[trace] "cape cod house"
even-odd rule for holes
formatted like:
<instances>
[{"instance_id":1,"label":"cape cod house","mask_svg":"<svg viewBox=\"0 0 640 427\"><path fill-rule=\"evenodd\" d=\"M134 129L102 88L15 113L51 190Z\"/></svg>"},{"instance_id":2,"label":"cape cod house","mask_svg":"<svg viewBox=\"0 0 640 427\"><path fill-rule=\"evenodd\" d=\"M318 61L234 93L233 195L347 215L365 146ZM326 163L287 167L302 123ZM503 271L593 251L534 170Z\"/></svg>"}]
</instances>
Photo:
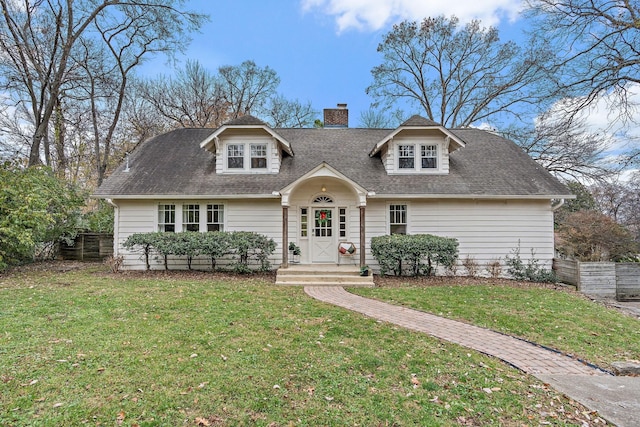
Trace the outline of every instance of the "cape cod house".
<instances>
[{"instance_id":1,"label":"cape cod house","mask_svg":"<svg viewBox=\"0 0 640 427\"><path fill-rule=\"evenodd\" d=\"M506 257L519 244L524 260L534 251L536 258L549 267L554 253L553 222L554 201L572 197L567 188L525 154L515 143L487 131L476 129L449 129L419 116L414 116L395 129L373 129L349 128L347 104L338 104L338 108L324 110L325 128L290 129L272 128L252 116L245 116L227 123L217 129L179 129L153 138L141 144L125 163L121 164L93 195L110 201L115 207L114 252L124 257L124 268L144 269L144 262L139 253L128 252L121 244L133 233L160 231L255 231L273 238L278 246L271 260L274 266L288 267L289 263L288 244L293 242L301 248L300 264L334 264L343 261L340 249L353 244L355 264L377 266L370 252L370 238L391 233L427 233L459 239L460 258L473 257L480 266ZM175 259L173 263L187 265L183 260ZM208 260L202 259L202 268L206 268ZM163 268L161 260L154 268Z\"/></svg>"}]
</instances>

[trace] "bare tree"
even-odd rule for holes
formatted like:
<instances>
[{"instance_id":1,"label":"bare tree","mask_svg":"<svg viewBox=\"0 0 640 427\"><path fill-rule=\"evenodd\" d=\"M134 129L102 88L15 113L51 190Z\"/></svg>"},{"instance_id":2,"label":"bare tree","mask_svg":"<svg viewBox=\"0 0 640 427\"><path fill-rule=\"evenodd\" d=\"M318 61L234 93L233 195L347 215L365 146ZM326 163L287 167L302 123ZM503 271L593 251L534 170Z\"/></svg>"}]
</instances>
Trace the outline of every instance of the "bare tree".
<instances>
[{"instance_id":1,"label":"bare tree","mask_svg":"<svg viewBox=\"0 0 640 427\"><path fill-rule=\"evenodd\" d=\"M237 66L224 66L219 68L218 73L218 77L223 95L229 107L229 114L232 119L248 114L258 116L262 115L269 99L276 95L276 91L280 81L280 79L275 71L267 66L263 68L256 65L254 61L247 60Z\"/></svg>"},{"instance_id":2,"label":"bare tree","mask_svg":"<svg viewBox=\"0 0 640 427\"><path fill-rule=\"evenodd\" d=\"M252 61L246 61L236 66L231 65L220 67L215 74L210 73L196 61L188 61L183 69L179 69L174 78L163 76L143 82L139 89L144 100L164 118L170 126L189 127L218 127L227 121L248 114L254 115L275 127L311 127L316 114L310 102L304 103L297 100L290 100L276 93L280 80L275 71L268 67L261 68Z\"/></svg>"},{"instance_id":3,"label":"bare tree","mask_svg":"<svg viewBox=\"0 0 640 427\"><path fill-rule=\"evenodd\" d=\"M571 112L577 112L608 93L612 107L630 114L629 84L640 84L640 3L636 1L622 0L528 0L530 15L536 19L536 24L532 31L537 37L542 36L557 55L557 67L563 76L563 94L575 97L575 102L566 108Z\"/></svg>"},{"instance_id":4,"label":"bare tree","mask_svg":"<svg viewBox=\"0 0 640 427\"><path fill-rule=\"evenodd\" d=\"M0 67L2 72L0 87L13 95L17 104L23 103L29 106L33 127L29 157L29 166L41 162L41 144L47 137L51 120L65 84L69 83L73 66L73 53L81 37L90 37L95 25L112 30L110 37L120 39L119 47L128 43L138 43L142 33L146 39L150 34L156 44L154 50L170 53L185 46L188 33L200 27L206 16L180 10L183 0L132 0L125 2L117 0L25 0L21 1L0 0L3 12L0 22ZM47 156L48 143L44 148Z\"/></svg>"},{"instance_id":5,"label":"bare tree","mask_svg":"<svg viewBox=\"0 0 640 427\"><path fill-rule=\"evenodd\" d=\"M512 128L503 132L505 136L515 141L535 160L553 174L561 178L592 182L600 182L611 176L616 172L620 165L607 160L607 152L613 142L607 135L588 132L584 121L572 116L563 116L554 111L548 111L537 118L535 125L530 128L524 127Z\"/></svg>"},{"instance_id":6,"label":"bare tree","mask_svg":"<svg viewBox=\"0 0 640 427\"><path fill-rule=\"evenodd\" d=\"M405 21L394 26L392 31L385 35L377 50L383 55L383 63L371 69L374 81L367 89L367 93L373 96L376 101L373 106L390 107L402 99L420 107L427 117L448 127L467 126L473 123L509 115L518 117L523 110L538 105L547 98L550 76L547 71L546 64L551 56L544 46L533 43L523 48L512 42L501 43L496 27L482 28L479 21L474 21L461 27L457 17L447 17L427 18L420 23Z\"/></svg>"},{"instance_id":7,"label":"bare tree","mask_svg":"<svg viewBox=\"0 0 640 427\"><path fill-rule=\"evenodd\" d=\"M218 127L229 118L228 105L224 97L219 83L214 75L208 71L197 61L187 61L184 68L177 70L175 77L160 76L154 79L147 80L142 83L140 93L144 100L152 106L162 116L174 126L185 127Z\"/></svg>"},{"instance_id":8,"label":"bare tree","mask_svg":"<svg viewBox=\"0 0 640 427\"><path fill-rule=\"evenodd\" d=\"M276 95L270 99L266 108L264 119L273 127L280 127L301 128L312 127L317 114L312 107L310 102L303 103L297 100L289 100L281 95Z\"/></svg>"},{"instance_id":9,"label":"bare tree","mask_svg":"<svg viewBox=\"0 0 640 427\"><path fill-rule=\"evenodd\" d=\"M628 181L603 182L591 188L593 196L601 212L626 227L633 232L637 240L640 241L640 172L635 172Z\"/></svg>"},{"instance_id":10,"label":"bare tree","mask_svg":"<svg viewBox=\"0 0 640 427\"><path fill-rule=\"evenodd\" d=\"M406 120L405 112L399 109L391 113L380 109L370 108L361 112L360 117L360 126L367 128L376 128L380 129L387 128L395 128L397 127Z\"/></svg>"}]
</instances>

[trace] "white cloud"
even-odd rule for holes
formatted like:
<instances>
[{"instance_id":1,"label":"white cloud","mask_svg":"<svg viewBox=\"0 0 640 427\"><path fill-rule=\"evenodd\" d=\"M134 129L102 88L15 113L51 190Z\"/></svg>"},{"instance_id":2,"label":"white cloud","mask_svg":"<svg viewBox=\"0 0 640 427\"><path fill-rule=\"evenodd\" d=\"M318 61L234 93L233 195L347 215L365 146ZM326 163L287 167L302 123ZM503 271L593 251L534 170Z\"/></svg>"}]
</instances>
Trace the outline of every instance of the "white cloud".
<instances>
[{"instance_id":1,"label":"white cloud","mask_svg":"<svg viewBox=\"0 0 640 427\"><path fill-rule=\"evenodd\" d=\"M480 19L485 26L496 25L503 19L515 20L522 7L522 0L461 0L453 1L433 0L429 1L425 0L301 0L303 11L307 12L313 10L335 17L339 32L351 29L367 31L377 31L388 25L407 19L419 21L426 17L443 15L448 16L455 15L463 22L468 22L474 19Z\"/></svg>"},{"instance_id":2,"label":"white cloud","mask_svg":"<svg viewBox=\"0 0 640 427\"><path fill-rule=\"evenodd\" d=\"M586 131L592 133L597 133L610 138L612 142L610 151L615 152L621 151L633 147L637 147L640 139L640 85L636 84L630 84L627 88L631 109L629 118L616 104L617 99L611 95L600 97L587 109L581 113L580 118L582 118L587 127Z\"/></svg>"}]
</instances>

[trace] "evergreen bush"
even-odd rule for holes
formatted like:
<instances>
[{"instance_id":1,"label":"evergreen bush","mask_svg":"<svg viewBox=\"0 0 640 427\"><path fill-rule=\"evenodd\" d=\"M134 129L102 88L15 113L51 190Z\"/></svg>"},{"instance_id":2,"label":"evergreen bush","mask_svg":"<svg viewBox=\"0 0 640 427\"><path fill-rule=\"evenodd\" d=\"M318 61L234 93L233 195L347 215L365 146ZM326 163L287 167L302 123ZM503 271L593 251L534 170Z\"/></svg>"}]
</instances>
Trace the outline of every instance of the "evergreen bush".
<instances>
[{"instance_id":1,"label":"evergreen bush","mask_svg":"<svg viewBox=\"0 0 640 427\"><path fill-rule=\"evenodd\" d=\"M434 275L438 265L450 267L454 264L458 256L458 243L456 239L424 234L416 235L391 235L372 237L371 246L372 253L380 265L382 275L392 272L399 277L406 269L413 275Z\"/></svg>"}]
</instances>

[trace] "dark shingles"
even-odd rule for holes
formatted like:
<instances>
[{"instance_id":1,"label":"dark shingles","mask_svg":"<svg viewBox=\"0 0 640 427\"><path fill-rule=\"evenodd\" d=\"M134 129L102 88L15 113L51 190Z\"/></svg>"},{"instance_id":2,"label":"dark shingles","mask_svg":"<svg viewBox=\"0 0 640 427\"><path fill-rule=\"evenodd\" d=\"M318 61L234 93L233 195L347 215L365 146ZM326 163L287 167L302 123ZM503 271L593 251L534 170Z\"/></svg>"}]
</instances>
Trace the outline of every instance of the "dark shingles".
<instances>
[{"instance_id":1,"label":"dark shingles","mask_svg":"<svg viewBox=\"0 0 640 427\"><path fill-rule=\"evenodd\" d=\"M400 127L431 127L442 126L436 122L418 115L414 115L401 124Z\"/></svg>"},{"instance_id":2,"label":"dark shingles","mask_svg":"<svg viewBox=\"0 0 640 427\"><path fill-rule=\"evenodd\" d=\"M296 156L284 155L279 174L215 174L215 155L200 148L199 144L216 130L210 129L180 129L154 138L145 142L132 154L128 173L121 164L94 194L99 197L172 195L223 196L257 194L266 196L285 187L324 162L331 166L362 187L379 195L444 195L470 197L486 195L505 196L561 196L570 194L567 188L536 163L514 143L491 133L476 129L450 130L453 134L465 142L466 146L450 154L450 171L448 175L387 175L379 155L370 158L368 154L373 145L389 134L389 129L345 129L274 129L278 134L291 143Z\"/></svg>"}]
</instances>

